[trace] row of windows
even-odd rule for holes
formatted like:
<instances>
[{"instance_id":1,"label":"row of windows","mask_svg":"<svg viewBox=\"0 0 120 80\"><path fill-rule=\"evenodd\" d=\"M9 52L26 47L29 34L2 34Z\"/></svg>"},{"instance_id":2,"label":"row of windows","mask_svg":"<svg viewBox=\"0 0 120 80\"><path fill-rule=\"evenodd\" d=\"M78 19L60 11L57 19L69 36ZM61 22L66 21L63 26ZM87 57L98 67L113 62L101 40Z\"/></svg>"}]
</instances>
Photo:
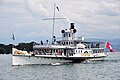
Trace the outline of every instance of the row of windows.
<instances>
[{"instance_id":1,"label":"row of windows","mask_svg":"<svg viewBox=\"0 0 120 80\"><path fill-rule=\"evenodd\" d=\"M63 45L68 45L73 44L73 42L62 42Z\"/></svg>"},{"instance_id":2,"label":"row of windows","mask_svg":"<svg viewBox=\"0 0 120 80\"><path fill-rule=\"evenodd\" d=\"M93 50L93 53L103 53L105 51L101 50ZM77 50L74 52L79 53L83 53L83 51L81 50ZM89 52L92 53L92 51ZM84 51L84 53L85 53L85 52Z\"/></svg>"},{"instance_id":3,"label":"row of windows","mask_svg":"<svg viewBox=\"0 0 120 80\"><path fill-rule=\"evenodd\" d=\"M105 51L103 50L93 50L93 53L103 53Z\"/></svg>"},{"instance_id":4,"label":"row of windows","mask_svg":"<svg viewBox=\"0 0 120 80\"><path fill-rule=\"evenodd\" d=\"M82 50L77 50L74 52L78 53L82 53Z\"/></svg>"},{"instance_id":5,"label":"row of windows","mask_svg":"<svg viewBox=\"0 0 120 80\"><path fill-rule=\"evenodd\" d=\"M53 53L57 54L55 53L62 53L60 54L65 53L63 54L70 53L68 54L73 53L75 52L73 50L69 50L59 49L41 49L37 50L34 51L37 51L41 54L55 54Z\"/></svg>"},{"instance_id":6,"label":"row of windows","mask_svg":"<svg viewBox=\"0 0 120 80\"><path fill-rule=\"evenodd\" d=\"M72 37L72 34L70 33L65 33L64 32L63 37Z\"/></svg>"},{"instance_id":7,"label":"row of windows","mask_svg":"<svg viewBox=\"0 0 120 80\"><path fill-rule=\"evenodd\" d=\"M92 53L92 51L87 51L77 50L74 52L79 53Z\"/></svg>"},{"instance_id":8,"label":"row of windows","mask_svg":"<svg viewBox=\"0 0 120 80\"><path fill-rule=\"evenodd\" d=\"M63 50L59 49L39 49L39 51L49 53L54 53L59 52L63 52Z\"/></svg>"}]
</instances>

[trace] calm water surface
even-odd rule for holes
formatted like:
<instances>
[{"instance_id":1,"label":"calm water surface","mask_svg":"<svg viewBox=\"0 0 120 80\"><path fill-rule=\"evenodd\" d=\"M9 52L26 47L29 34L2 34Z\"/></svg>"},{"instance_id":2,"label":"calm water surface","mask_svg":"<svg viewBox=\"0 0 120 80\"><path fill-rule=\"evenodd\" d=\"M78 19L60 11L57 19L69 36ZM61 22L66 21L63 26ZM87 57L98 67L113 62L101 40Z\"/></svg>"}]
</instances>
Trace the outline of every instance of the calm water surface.
<instances>
[{"instance_id":1,"label":"calm water surface","mask_svg":"<svg viewBox=\"0 0 120 80\"><path fill-rule=\"evenodd\" d=\"M48 65L33 65L17 66L12 66L11 64L12 56L10 55L0 55L0 80L120 80L120 53L113 53L115 54L110 54L104 61L90 62L84 63L80 63L66 64L58 66Z\"/></svg>"}]
</instances>

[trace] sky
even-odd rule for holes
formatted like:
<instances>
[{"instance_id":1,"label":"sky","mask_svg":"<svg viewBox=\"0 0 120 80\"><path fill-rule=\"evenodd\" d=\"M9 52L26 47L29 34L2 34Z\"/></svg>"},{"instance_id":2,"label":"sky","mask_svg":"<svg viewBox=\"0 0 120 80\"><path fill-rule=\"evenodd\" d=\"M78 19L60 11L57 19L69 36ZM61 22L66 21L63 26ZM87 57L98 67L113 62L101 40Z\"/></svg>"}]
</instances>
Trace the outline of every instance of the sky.
<instances>
[{"instance_id":1,"label":"sky","mask_svg":"<svg viewBox=\"0 0 120 80\"><path fill-rule=\"evenodd\" d=\"M52 20L43 20L47 18L52 18L53 14L54 6L55 3L58 8L59 6L59 12L56 7L55 11L56 13L56 18L64 18L66 19L56 20L55 23L55 33L56 37L61 37L61 31L62 29L66 29L70 27L70 23L75 23L75 27L77 30L76 36L79 37L79 36L83 36L86 38L108 39L120 39L120 0L0 0L0 43L10 44L11 43L29 42L34 41L39 42L42 40L51 39L52 33ZM15 36L15 40L13 42L12 38L12 34L16 35Z\"/></svg>"}]
</instances>

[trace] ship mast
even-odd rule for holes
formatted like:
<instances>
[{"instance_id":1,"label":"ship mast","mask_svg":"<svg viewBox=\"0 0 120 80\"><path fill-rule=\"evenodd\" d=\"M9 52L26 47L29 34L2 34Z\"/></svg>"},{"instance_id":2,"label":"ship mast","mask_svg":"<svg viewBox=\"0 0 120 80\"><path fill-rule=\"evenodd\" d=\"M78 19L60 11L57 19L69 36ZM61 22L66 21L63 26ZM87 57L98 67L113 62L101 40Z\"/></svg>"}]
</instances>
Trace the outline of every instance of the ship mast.
<instances>
[{"instance_id":1,"label":"ship mast","mask_svg":"<svg viewBox=\"0 0 120 80\"><path fill-rule=\"evenodd\" d=\"M55 31L55 20L58 19L67 19L65 18L56 18L56 7L59 12L59 9L57 5L55 4L54 4L53 17L53 18L42 19L45 20L52 20L53 22L52 21L53 26L52 31L52 44L54 44L55 40L55 34L53 33L55 33L54 29Z\"/></svg>"},{"instance_id":2,"label":"ship mast","mask_svg":"<svg viewBox=\"0 0 120 80\"><path fill-rule=\"evenodd\" d=\"M53 40L55 35L54 36L54 32L55 20L55 12L56 4L54 4L54 8L53 15L53 24L52 35L52 42L53 44Z\"/></svg>"}]
</instances>

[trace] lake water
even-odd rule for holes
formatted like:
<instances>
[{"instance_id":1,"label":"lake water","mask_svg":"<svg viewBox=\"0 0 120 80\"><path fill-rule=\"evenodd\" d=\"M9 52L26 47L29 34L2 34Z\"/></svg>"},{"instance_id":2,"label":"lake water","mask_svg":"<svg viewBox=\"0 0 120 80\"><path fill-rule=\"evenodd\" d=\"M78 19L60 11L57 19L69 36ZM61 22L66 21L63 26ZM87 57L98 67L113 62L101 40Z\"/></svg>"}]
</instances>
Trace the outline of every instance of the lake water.
<instances>
[{"instance_id":1,"label":"lake water","mask_svg":"<svg viewBox=\"0 0 120 80\"><path fill-rule=\"evenodd\" d=\"M10 55L0 55L0 80L120 80L120 53L112 53L103 61L90 62L84 63L78 63L64 64L59 66L47 65L32 65L16 66L12 66L11 64L12 56Z\"/></svg>"}]
</instances>

